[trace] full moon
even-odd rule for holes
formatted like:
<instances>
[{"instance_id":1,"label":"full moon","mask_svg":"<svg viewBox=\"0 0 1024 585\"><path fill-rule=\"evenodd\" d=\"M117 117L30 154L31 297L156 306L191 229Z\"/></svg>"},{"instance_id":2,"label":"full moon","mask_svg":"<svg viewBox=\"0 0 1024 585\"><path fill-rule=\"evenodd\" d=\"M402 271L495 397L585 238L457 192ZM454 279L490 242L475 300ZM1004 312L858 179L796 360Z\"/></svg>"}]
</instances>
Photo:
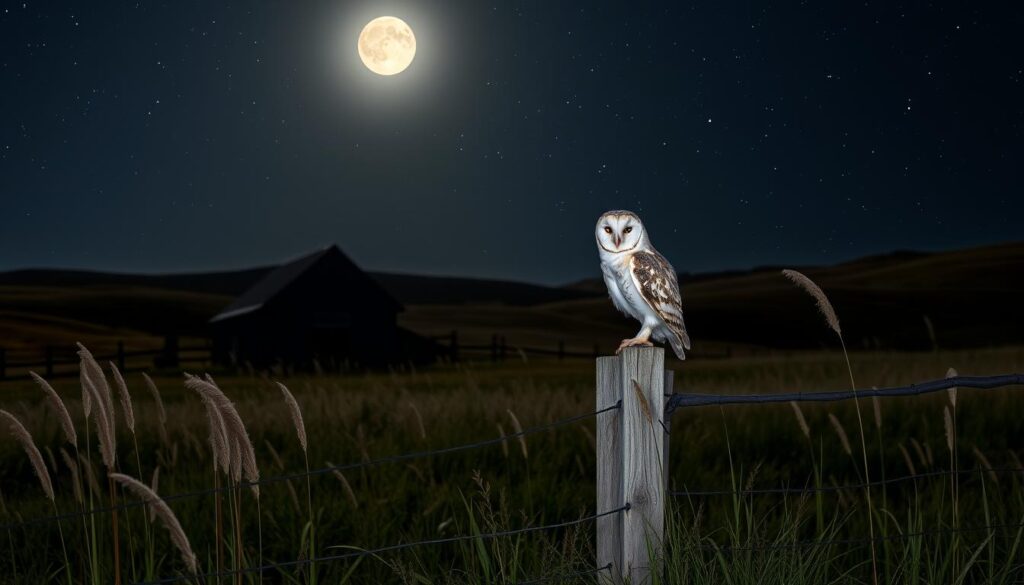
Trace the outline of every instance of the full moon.
<instances>
[{"instance_id":1,"label":"full moon","mask_svg":"<svg viewBox=\"0 0 1024 585\"><path fill-rule=\"evenodd\" d=\"M377 74L387 76L398 74L406 69L412 63L416 50L416 40L412 30L406 22L394 16L383 16L371 20L361 31L358 41L358 52L363 63L371 71Z\"/></svg>"}]
</instances>

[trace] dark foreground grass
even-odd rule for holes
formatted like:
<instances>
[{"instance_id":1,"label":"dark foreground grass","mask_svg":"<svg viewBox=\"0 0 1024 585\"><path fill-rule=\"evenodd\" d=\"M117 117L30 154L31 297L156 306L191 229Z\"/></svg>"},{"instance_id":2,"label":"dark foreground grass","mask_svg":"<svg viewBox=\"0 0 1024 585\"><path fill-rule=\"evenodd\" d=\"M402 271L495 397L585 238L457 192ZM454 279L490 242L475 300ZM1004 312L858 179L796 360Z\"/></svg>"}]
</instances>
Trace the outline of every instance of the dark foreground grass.
<instances>
[{"instance_id":1,"label":"dark foreground grass","mask_svg":"<svg viewBox=\"0 0 1024 585\"><path fill-rule=\"evenodd\" d=\"M872 481L932 472L933 476L874 489L872 511L865 506L865 490L837 490L813 495L725 494L674 497L665 551L667 583L872 583L867 514L874 514L880 583L1010 583L1021 578L1020 524L1024 519L1020 472L975 473L979 467L1020 467L1024 434L1022 390L960 391L955 411L954 451L949 451L944 420L948 395L883 400L877 414L870 400L861 401ZM594 424L592 420L482 449L313 476L310 484L318 557L329 557L403 542L490 533L581 518L594 513ZM315 468L483 440L593 410L593 364L582 361L468 365L394 374L286 379L304 413L310 466ZM671 490L741 491L747 488L826 487L860 482L864 473L852 404L803 404L807 435L789 405L684 408L673 417ZM558 575L593 569L593 524L585 523L550 531L413 548L353 558L245 573L245 583L514 583L550 576L554 582L594 582L594 575L559 580ZM135 403L139 455L119 419L119 470L148 482L158 467L161 495L210 489L213 485L206 421L199 397L186 393L179 378L157 378L168 412L167 441L161 439L156 412L140 377L128 379ZM63 561L56 523L17 524L53 513L14 440L0 442L3 533L0 537L0 581L35 584L63 578ZM699 392L758 392L848 388L846 366L840 354L812 353L677 365L680 386ZM259 508L247 491L241 497L242 566L307 560L310 551L305 479L263 484ZM220 385L234 399L252 437L263 477L304 472L304 457L280 391L268 379L221 376ZM1024 350L994 350L916 354L859 354L852 356L855 378L864 386L886 386L943 377L949 366L968 376L1024 370ZM119 515L123 581L134 582L182 574L185 568L162 527L147 523L139 507ZM71 476L59 453L62 435L39 390L27 384L7 384L0 405L23 419L50 464L62 513L78 509ZM112 583L110 514L96 514L91 524L74 518L63 523L75 583ZM216 571L215 499L209 495L171 501L205 572ZM77 383L56 383L77 421L83 455L87 453ZM108 500L93 437L94 507ZM236 556L229 514L225 515L224 566L230 568ZM844 426L853 448L847 452L828 414ZM204 582L236 582L229 576Z\"/></svg>"}]
</instances>

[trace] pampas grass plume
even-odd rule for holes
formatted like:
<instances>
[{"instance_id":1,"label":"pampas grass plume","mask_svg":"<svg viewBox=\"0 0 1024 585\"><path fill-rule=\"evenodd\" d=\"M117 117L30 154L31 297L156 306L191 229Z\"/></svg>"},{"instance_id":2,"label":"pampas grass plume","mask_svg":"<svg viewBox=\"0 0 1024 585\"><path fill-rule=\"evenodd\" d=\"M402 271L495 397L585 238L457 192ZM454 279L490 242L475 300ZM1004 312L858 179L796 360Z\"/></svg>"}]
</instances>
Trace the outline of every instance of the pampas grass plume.
<instances>
[{"instance_id":1,"label":"pampas grass plume","mask_svg":"<svg viewBox=\"0 0 1024 585\"><path fill-rule=\"evenodd\" d=\"M0 420L7 425L9 431L22 446L39 480L44 493L49 500L54 501L55 497L51 479L41 454L28 431L14 415L5 410L0 410Z\"/></svg>"},{"instance_id":2,"label":"pampas grass plume","mask_svg":"<svg viewBox=\"0 0 1024 585\"><path fill-rule=\"evenodd\" d=\"M49 383L35 372L30 372L30 375L36 382L44 392L53 409L56 413L67 442L73 445L77 445L77 434L71 417L63 401Z\"/></svg>"},{"instance_id":3,"label":"pampas grass plume","mask_svg":"<svg viewBox=\"0 0 1024 585\"><path fill-rule=\"evenodd\" d=\"M841 335L841 329L837 315L831 303L821 288L805 275L797 271L789 269L783 269L782 274L813 297L817 302L818 308L830 327L837 335Z\"/></svg>"},{"instance_id":4,"label":"pampas grass plume","mask_svg":"<svg viewBox=\"0 0 1024 585\"><path fill-rule=\"evenodd\" d=\"M527 444L525 438L522 434L523 430L517 417L511 409L506 409L511 419L513 427L518 439L524 459L528 459L528 453Z\"/></svg>"},{"instance_id":5,"label":"pampas grass plume","mask_svg":"<svg viewBox=\"0 0 1024 585\"><path fill-rule=\"evenodd\" d=\"M839 438L842 445L843 449L848 455L852 456L852 450L846 433L839 420L833 413L829 413L829 419Z\"/></svg>"},{"instance_id":6,"label":"pampas grass plume","mask_svg":"<svg viewBox=\"0 0 1024 585\"><path fill-rule=\"evenodd\" d=\"M110 473L110 478L122 485L145 501L160 519L169 533L172 542L179 551L187 567L192 574L197 573L197 558L192 550L188 539L177 518L164 500L159 497L152 489L141 482L129 476L118 473Z\"/></svg>"},{"instance_id":7,"label":"pampas grass plume","mask_svg":"<svg viewBox=\"0 0 1024 585\"><path fill-rule=\"evenodd\" d=\"M301 409L296 399L289 389L282 382L277 382L277 385L280 389L283 395L285 401L289 409L299 442L304 452L307 452L307 436Z\"/></svg>"},{"instance_id":8,"label":"pampas grass plume","mask_svg":"<svg viewBox=\"0 0 1024 585\"><path fill-rule=\"evenodd\" d=\"M957 396L957 387L952 387L947 390L949 398L950 403L954 409L956 408ZM957 370L951 367L947 371L946 378L953 378L958 376Z\"/></svg>"},{"instance_id":9,"label":"pampas grass plume","mask_svg":"<svg viewBox=\"0 0 1024 585\"><path fill-rule=\"evenodd\" d=\"M790 404L793 409L796 418L799 426L806 438L810 439L810 428L799 405L796 401L790 401Z\"/></svg>"},{"instance_id":10,"label":"pampas grass plume","mask_svg":"<svg viewBox=\"0 0 1024 585\"><path fill-rule=\"evenodd\" d=\"M125 381L120 371L112 361L108 363L117 387L126 425L131 433L135 434L135 422L134 411L130 394Z\"/></svg>"}]
</instances>

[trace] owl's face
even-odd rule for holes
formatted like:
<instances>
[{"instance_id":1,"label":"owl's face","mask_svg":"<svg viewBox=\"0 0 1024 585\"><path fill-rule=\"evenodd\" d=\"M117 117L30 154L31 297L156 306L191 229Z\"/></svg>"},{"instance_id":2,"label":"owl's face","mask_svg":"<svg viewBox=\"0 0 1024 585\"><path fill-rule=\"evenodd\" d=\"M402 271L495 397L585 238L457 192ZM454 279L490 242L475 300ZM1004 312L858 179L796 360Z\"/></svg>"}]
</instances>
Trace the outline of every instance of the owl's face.
<instances>
[{"instance_id":1,"label":"owl's face","mask_svg":"<svg viewBox=\"0 0 1024 585\"><path fill-rule=\"evenodd\" d=\"M619 253L633 250L640 246L644 238L644 228L638 216L628 211L609 211L602 215L597 222L596 231L596 237L599 247L608 253Z\"/></svg>"}]
</instances>

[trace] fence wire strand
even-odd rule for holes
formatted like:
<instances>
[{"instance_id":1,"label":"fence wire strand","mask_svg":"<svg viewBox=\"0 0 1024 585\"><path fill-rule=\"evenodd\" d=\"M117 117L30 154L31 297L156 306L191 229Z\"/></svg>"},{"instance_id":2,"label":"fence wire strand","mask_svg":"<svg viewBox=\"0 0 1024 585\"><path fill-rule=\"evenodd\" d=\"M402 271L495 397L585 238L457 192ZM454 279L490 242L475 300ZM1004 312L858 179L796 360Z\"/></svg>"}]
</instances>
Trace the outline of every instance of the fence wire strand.
<instances>
[{"instance_id":1,"label":"fence wire strand","mask_svg":"<svg viewBox=\"0 0 1024 585\"><path fill-rule=\"evenodd\" d=\"M380 466L386 464L460 452L491 446L568 425L597 416L604 413L621 408L621 400L615 404L589 413L579 414L491 439L433 450L428 450L395 455L359 462L329 466L308 471L267 477L255 482L243 481L238 484L161 496L162 500L167 503L221 493L226 493L240 486L245 488L257 485L261 486L314 476L318 476L340 471ZM32 525L72 519L98 514L130 509L147 505L148 501L140 500L86 510L39 517L21 521L0 524L0 529L4 530Z\"/></svg>"},{"instance_id":2,"label":"fence wire strand","mask_svg":"<svg viewBox=\"0 0 1024 585\"><path fill-rule=\"evenodd\" d=\"M1024 473L1024 467L977 467L969 470L941 470L901 476L868 482L830 486L795 488L782 487L778 488L757 488L733 490L677 490L668 492L673 497L700 497L734 495L756 495L763 494L786 495L801 495L863 489L870 487L877 487L921 479L940 477L971 475L977 475L989 473L999 474L1010 473Z\"/></svg>"},{"instance_id":3,"label":"fence wire strand","mask_svg":"<svg viewBox=\"0 0 1024 585\"><path fill-rule=\"evenodd\" d=\"M617 508L576 519L547 525L525 527L476 535L465 535L395 544L373 549L358 550L348 553L273 563L239 569L188 575L183 574L154 581L137 582L133 585L161 585L180 582L198 578L205 579L224 577L241 574L260 573L267 571L298 567L318 563L336 562L418 547L445 544L470 540L489 540L522 534L570 527L629 510L630 506L628 503Z\"/></svg>"},{"instance_id":4,"label":"fence wire strand","mask_svg":"<svg viewBox=\"0 0 1024 585\"><path fill-rule=\"evenodd\" d=\"M679 407L690 407L716 405L757 404L787 402L828 402L873 397L914 396L955 388L990 389L1024 384L1024 374L1007 374L992 376L958 376L898 387L841 391L797 392L793 393L720 395L716 394L678 393L671 394L665 409L665 416L671 416Z\"/></svg>"},{"instance_id":5,"label":"fence wire strand","mask_svg":"<svg viewBox=\"0 0 1024 585\"><path fill-rule=\"evenodd\" d=\"M952 534L1017 529L1019 534L1024 528L1024 522L1018 522L953 528L949 527L938 527L920 531L880 536L872 538L852 538L817 540L809 540L777 544L740 546L730 546L704 545L697 547L702 550L728 552L756 552L827 546L855 546L873 543L904 540L948 534ZM1003 534L1004 538L1011 535Z\"/></svg>"}]
</instances>

